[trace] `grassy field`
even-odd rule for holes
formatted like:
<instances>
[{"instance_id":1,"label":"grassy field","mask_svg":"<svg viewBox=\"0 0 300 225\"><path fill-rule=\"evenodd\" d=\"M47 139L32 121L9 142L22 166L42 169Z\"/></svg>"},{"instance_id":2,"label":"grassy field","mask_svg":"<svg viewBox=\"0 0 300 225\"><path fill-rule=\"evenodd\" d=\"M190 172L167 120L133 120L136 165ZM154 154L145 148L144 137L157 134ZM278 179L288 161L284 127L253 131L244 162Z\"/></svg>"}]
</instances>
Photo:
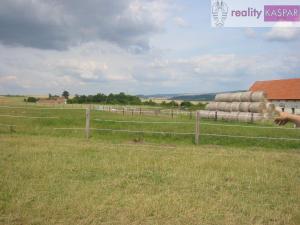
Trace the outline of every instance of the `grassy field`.
<instances>
[{"instance_id":1,"label":"grassy field","mask_svg":"<svg viewBox=\"0 0 300 225\"><path fill-rule=\"evenodd\" d=\"M57 130L53 128L69 128L74 127L85 128L85 111L73 109L45 109L30 105L24 106L19 102L19 107L0 107L0 182L0 224L173 224L190 224L229 225L243 224L294 225L300 224L300 143L296 141L268 140L255 140L235 138L201 136L201 144L196 147L193 142L193 135L164 135L125 133L106 131L93 131L90 140L85 139L83 130ZM194 132L194 119L187 116L171 117L126 115L97 111L92 111L91 126L100 129L159 131L172 132ZM245 125L249 128L201 125L201 132L234 135L300 138L300 130L287 130L275 129L271 123L263 124L246 124L217 122L226 125ZM123 121L162 121L185 122L171 124L127 123ZM23 116L32 118L10 117L6 115ZM271 127L271 129L260 129L261 126ZM18 104L15 97L12 105ZM17 125L11 129L6 125ZM6 105L11 102L5 98ZM54 118L35 118L37 117L56 117ZM206 123L216 123L211 121L202 121Z\"/></svg>"}]
</instances>

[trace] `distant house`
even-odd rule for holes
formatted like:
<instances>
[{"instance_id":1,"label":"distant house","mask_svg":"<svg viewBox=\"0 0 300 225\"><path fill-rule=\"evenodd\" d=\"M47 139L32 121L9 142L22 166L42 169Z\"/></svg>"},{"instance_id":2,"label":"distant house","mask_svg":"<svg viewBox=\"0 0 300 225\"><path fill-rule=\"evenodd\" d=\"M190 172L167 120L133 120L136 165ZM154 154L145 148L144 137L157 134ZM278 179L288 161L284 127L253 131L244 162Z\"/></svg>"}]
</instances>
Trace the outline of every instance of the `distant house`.
<instances>
[{"instance_id":1,"label":"distant house","mask_svg":"<svg viewBox=\"0 0 300 225\"><path fill-rule=\"evenodd\" d=\"M286 111L292 113L300 113L300 78L296 78L294 79L276 80L262 81L258 81L254 83L250 89L250 91L262 91L266 92L268 100L273 103L279 108L283 111Z\"/></svg>"},{"instance_id":2,"label":"distant house","mask_svg":"<svg viewBox=\"0 0 300 225\"><path fill-rule=\"evenodd\" d=\"M39 99L38 103L41 104L53 104L51 105L60 104L65 104L67 103L67 99L66 101L65 97L52 97L51 99L47 98L42 99L44 98Z\"/></svg>"}]
</instances>

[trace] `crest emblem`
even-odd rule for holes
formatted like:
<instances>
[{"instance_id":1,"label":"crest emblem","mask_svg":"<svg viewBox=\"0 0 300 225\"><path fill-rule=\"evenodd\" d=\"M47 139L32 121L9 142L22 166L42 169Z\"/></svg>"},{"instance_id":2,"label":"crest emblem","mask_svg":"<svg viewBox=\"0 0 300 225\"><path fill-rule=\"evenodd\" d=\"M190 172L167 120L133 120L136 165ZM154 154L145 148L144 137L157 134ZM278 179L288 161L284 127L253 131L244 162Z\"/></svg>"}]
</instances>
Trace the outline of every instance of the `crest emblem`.
<instances>
[{"instance_id":1,"label":"crest emblem","mask_svg":"<svg viewBox=\"0 0 300 225\"><path fill-rule=\"evenodd\" d=\"M228 13L228 7L226 3L222 0L215 0L212 5L212 14L215 26L218 27L223 27L226 19L227 19Z\"/></svg>"}]
</instances>

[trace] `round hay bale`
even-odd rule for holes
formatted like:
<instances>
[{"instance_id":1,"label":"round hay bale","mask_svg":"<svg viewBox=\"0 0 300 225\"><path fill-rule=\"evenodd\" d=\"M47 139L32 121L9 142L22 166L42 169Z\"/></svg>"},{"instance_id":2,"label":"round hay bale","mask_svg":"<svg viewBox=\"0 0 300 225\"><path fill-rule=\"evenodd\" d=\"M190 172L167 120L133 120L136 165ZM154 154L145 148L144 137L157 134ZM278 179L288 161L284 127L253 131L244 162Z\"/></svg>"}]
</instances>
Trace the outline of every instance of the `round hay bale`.
<instances>
[{"instance_id":1,"label":"round hay bale","mask_svg":"<svg viewBox=\"0 0 300 225\"><path fill-rule=\"evenodd\" d=\"M218 108L218 104L220 103L216 102L210 102L206 107L207 110L212 111L216 111Z\"/></svg>"},{"instance_id":2,"label":"round hay bale","mask_svg":"<svg viewBox=\"0 0 300 225\"><path fill-rule=\"evenodd\" d=\"M221 111L220 110L217 114L217 120L224 120L226 113Z\"/></svg>"},{"instance_id":3,"label":"round hay bale","mask_svg":"<svg viewBox=\"0 0 300 225\"><path fill-rule=\"evenodd\" d=\"M228 121L230 120L231 113L230 112L226 112L223 118L223 120Z\"/></svg>"},{"instance_id":4,"label":"round hay bale","mask_svg":"<svg viewBox=\"0 0 300 225\"><path fill-rule=\"evenodd\" d=\"M231 101L234 102L241 102L241 98L242 94L241 92L236 92L238 93L233 93L231 97Z\"/></svg>"},{"instance_id":5,"label":"round hay bale","mask_svg":"<svg viewBox=\"0 0 300 225\"><path fill-rule=\"evenodd\" d=\"M241 101L244 102L251 102L251 100L252 92L248 91L250 92L243 92L241 95Z\"/></svg>"},{"instance_id":6,"label":"round hay bale","mask_svg":"<svg viewBox=\"0 0 300 225\"><path fill-rule=\"evenodd\" d=\"M231 112L239 112L240 106L241 103L239 102L233 102L231 105Z\"/></svg>"},{"instance_id":7,"label":"round hay bale","mask_svg":"<svg viewBox=\"0 0 300 225\"><path fill-rule=\"evenodd\" d=\"M208 118L211 119L215 119L216 115L216 112L214 111L210 111L209 114Z\"/></svg>"},{"instance_id":8,"label":"round hay bale","mask_svg":"<svg viewBox=\"0 0 300 225\"><path fill-rule=\"evenodd\" d=\"M257 91L259 92L253 92L251 96L251 101L254 102L264 102L266 101L266 97L267 97L265 92L261 91Z\"/></svg>"},{"instance_id":9,"label":"round hay bale","mask_svg":"<svg viewBox=\"0 0 300 225\"><path fill-rule=\"evenodd\" d=\"M208 119L209 117L209 113L212 111L207 111L201 110L200 113L200 117L203 118L204 118Z\"/></svg>"},{"instance_id":10,"label":"round hay bale","mask_svg":"<svg viewBox=\"0 0 300 225\"><path fill-rule=\"evenodd\" d=\"M242 112L251 112L250 109L250 107L251 103L247 102L242 102L239 107L239 111Z\"/></svg>"},{"instance_id":11,"label":"round hay bale","mask_svg":"<svg viewBox=\"0 0 300 225\"><path fill-rule=\"evenodd\" d=\"M271 103L267 103L266 106L268 114L269 113L273 113L276 109L276 108L275 104Z\"/></svg>"},{"instance_id":12,"label":"round hay bale","mask_svg":"<svg viewBox=\"0 0 300 225\"><path fill-rule=\"evenodd\" d=\"M243 122L252 122L252 113L240 112L242 113L239 113L238 117L238 121Z\"/></svg>"},{"instance_id":13,"label":"round hay bale","mask_svg":"<svg viewBox=\"0 0 300 225\"><path fill-rule=\"evenodd\" d=\"M217 94L215 98L215 101L220 102L230 102L230 93L224 93L222 94Z\"/></svg>"},{"instance_id":14,"label":"round hay bale","mask_svg":"<svg viewBox=\"0 0 300 225\"><path fill-rule=\"evenodd\" d=\"M228 117L229 121L237 121L238 119L239 112L231 112L229 118Z\"/></svg>"},{"instance_id":15,"label":"round hay bale","mask_svg":"<svg viewBox=\"0 0 300 225\"><path fill-rule=\"evenodd\" d=\"M218 104L217 111L225 111L227 103L225 102L221 102Z\"/></svg>"},{"instance_id":16,"label":"round hay bale","mask_svg":"<svg viewBox=\"0 0 300 225\"><path fill-rule=\"evenodd\" d=\"M264 119L264 115L259 113L253 113L253 122L258 122L263 120Z\"/></svg>"},{"instance_id":17,"label":"round hay bale","mask_svg":"<svg viewBox=\"0 0 300 225\"><path fill-rule=\"evenodd\" d=\"M266 104L262 102L253 102L255 103L251 103L250 106L249 111L253 113L262 113L266 111Z\"/></svg>"},{"instance_id":18,"label":"round hay bale","mask_svg":"<svg viewBox=\"0 0 300 225\"><path fill-rule=\"evenodd\" d=\"M231 107L232 103L226 103L225 110L223 111L230 112L231 112Z\"/></svg>"}]
</instances>

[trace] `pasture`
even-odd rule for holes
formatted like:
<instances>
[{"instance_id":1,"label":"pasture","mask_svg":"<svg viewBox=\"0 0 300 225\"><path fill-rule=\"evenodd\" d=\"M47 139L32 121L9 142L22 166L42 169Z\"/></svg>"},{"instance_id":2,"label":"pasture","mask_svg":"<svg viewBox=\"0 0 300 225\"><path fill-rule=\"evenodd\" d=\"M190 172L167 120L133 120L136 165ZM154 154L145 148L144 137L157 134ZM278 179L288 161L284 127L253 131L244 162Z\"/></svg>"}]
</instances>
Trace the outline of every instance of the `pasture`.
<instances>
[{"instance_id":1,"label":"pasture","mask_svg":"<svg viewBox=\"0 0 300 225\"><path fill-rule=\"evenodd\" d=\"M0 224L214 224L218 225L223 224L300 224L299 208L300 204L300 154L300 131L295 129L279 129L271 123L260 124L247 124L200 120L200 145L194 145L195 118L188 115L177 115L173 118L168 115L149 115L136 113L108 112L97 110L91 110L91 138L87 140L84 133L85 123L85 110L71 107L58 109L57 108L32 105L25 105L13 98L13 102L8 98L2 98L3 102L0 106Z\"/></svg>"}]
</instances>

